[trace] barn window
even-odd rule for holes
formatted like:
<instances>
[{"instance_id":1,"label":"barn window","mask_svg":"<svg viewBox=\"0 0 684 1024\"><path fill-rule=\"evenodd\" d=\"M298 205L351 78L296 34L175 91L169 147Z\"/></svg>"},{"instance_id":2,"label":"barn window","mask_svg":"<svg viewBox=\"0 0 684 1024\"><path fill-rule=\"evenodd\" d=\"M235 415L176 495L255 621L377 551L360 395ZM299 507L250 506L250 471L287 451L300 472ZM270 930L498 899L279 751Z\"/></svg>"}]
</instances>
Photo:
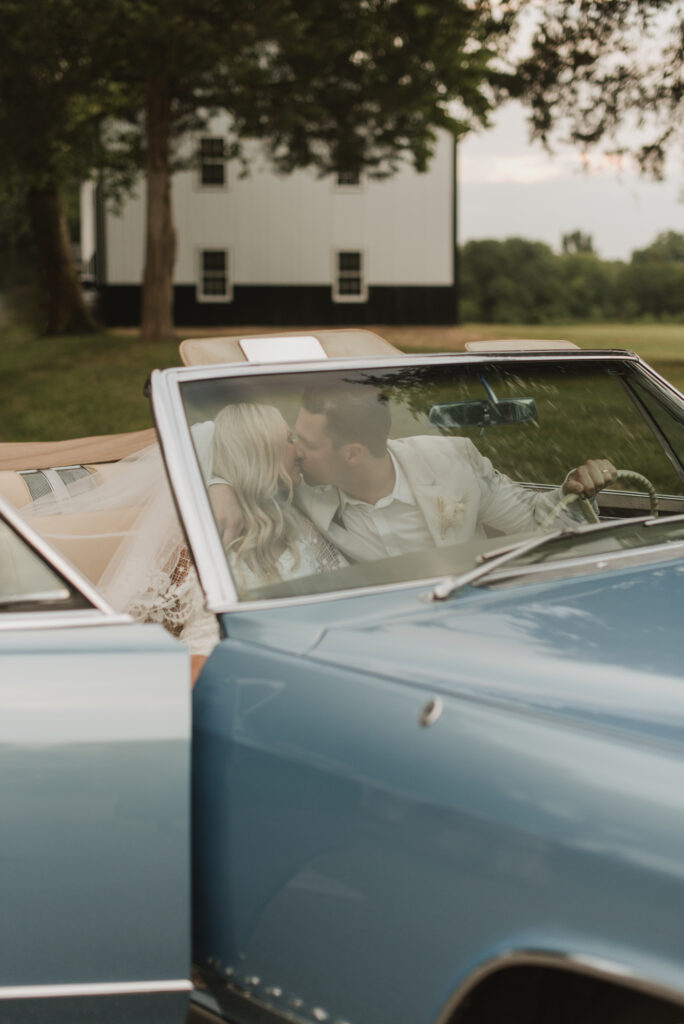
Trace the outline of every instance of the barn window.
<instances>
[{"instance_id":1,"label":"barn window","mask_svg":"<svg viewBox=\"0 0 684 1024\"><path fill-rule=\"evenodd\" d=\"M361 174L359 170L352 170L348 169L339 171L336 176L336 184L338 188L347 189L358 189L361 185Z\"/></svg>"},{"instance_id":2,"label":"barn window","mask_svg":"<svg viewBox=\"0 0 684 1024\"><path fill-rule=\"evenodd\" d=\"M229 254L228 250L210 249L204 249L199 252L199 277L197 291L198 301L204 302L231 301L232 295L229 268Z\"/></svg>"},{"instance_id":3,"label":"barn window","mask_svg":"<svg viewBox=\"0 0 684 1024\"><path fill-rule=\"evenodd\" d=\"M334 271L333 300L337 302L367 302L367 286L365 276L365 263L363 251L339 250L335 252L334 260L335 264Z\"/></svg>"},{"instance_id":4,"label":"barn window","mask_svg":"<svg viewBox=\"0 0 684 1024\"><path fill-rule=\"evenodd\" d=\"M224 188L227 183L227 171L226 164L225 143L223 137L201 137L200 142L200 157L199 182L202 187Z\"/></svg>"}]
</instances>

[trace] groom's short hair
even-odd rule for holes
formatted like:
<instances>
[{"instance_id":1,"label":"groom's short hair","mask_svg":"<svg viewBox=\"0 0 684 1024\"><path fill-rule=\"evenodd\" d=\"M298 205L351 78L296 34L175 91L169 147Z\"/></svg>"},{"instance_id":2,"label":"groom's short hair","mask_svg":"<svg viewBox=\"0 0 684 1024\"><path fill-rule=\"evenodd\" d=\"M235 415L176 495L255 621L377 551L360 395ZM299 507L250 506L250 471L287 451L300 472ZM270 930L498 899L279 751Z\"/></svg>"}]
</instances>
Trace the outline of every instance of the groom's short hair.
<instances>
[{"instance_id":1,"label":"groom's short hair","mask_svg":"<svg viewBox=\"0 0 684 1024\"><path fill-rule=\"evenodd\" d=\"M324 415L326 419L325 433L329 436L335 447L354 442L359 442L366 446L374 456L379 457L385 454L391 426L391 417L388 399L374 386L341 383L334 388L310 386L302 397L302 408L311 413Z\"/></svg>"}]
</instances>

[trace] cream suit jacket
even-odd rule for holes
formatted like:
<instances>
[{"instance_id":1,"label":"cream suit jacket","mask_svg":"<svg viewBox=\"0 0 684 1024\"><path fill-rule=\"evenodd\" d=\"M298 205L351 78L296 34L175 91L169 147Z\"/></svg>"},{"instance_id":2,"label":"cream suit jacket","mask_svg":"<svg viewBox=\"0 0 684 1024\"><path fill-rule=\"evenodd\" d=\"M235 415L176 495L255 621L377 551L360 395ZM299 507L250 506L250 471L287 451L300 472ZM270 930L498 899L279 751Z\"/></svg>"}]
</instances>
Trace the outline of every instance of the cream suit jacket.
<instances>
[{"instance_id":1,"label":"cream suit jacket","mask_svg":"<svg viewBox=\"0 0 684 1024\"><path fill-rule=\"evenodd\" d=\"M561 488L539 495L516 484L494 468L490 460L481 455L470 439L432 436L418 436L389 441L388 446L404 472L436 546L464 543L477 536L486 536L486 526L510 534L536 530L545 516L561 498ZM321 532L352 560L359 561L380 557L380 553L345 529L341 521L338 489L331 485L310 487L303 483L295 491L297 503ZM576 521L577 514L572 507L562 516Z\"/></svg>"}]
</instances>

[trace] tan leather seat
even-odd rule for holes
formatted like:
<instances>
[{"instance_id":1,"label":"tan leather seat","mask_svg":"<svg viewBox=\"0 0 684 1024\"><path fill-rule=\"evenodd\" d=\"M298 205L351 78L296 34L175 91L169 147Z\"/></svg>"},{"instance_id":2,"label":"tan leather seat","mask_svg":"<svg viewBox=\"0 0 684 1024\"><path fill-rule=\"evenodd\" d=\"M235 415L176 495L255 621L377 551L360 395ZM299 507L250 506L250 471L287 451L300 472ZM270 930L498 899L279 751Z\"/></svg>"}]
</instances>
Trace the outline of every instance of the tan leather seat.
<instances>
[{"instance_id":1,"label":"tan leather seat","mask_svg":"<svg viewBox=\"0 0 684 1024\"><path fill-rule=\"evenodd\" d=\"M127 508L119 510L100 510L81 515L26 516L28 523L58 551L62 554L92 582L97 584L105 568L128 531L133 525L140 510L136 508Z\"/></svg>"},{"instance_id":2,"label":"tan leather seat","mask_svg":"<svg viewBox=\"0 0 684 1024\"><path fill-rule=\"evenodd\" d=\"M17 473L8 469L7 471L0 471L0 495L16 508L20 508L31 501L31 495L27 485L23 478Z\"/></svg>"},{"instance_id":3,"label":"tan leather seat","mask_svg":"<svg viewBox=\"0 0 684 1024\"><path fill-rule=\"evenodd\" d=\"M82 466L94 475L93 482L97 484L117 472L118 460L141 450L156 441L155 431L151 429L124 434L79 438L62 442L8 443L0 444L0 494L19 510L31 502L32 496L26 481L19 471L43 470L55 467ZM124 508L119 510L91 512L83 515L55 515L25 517L39 533L95 584L139 512L138 508Z\"/></svg>"}]
</instances>

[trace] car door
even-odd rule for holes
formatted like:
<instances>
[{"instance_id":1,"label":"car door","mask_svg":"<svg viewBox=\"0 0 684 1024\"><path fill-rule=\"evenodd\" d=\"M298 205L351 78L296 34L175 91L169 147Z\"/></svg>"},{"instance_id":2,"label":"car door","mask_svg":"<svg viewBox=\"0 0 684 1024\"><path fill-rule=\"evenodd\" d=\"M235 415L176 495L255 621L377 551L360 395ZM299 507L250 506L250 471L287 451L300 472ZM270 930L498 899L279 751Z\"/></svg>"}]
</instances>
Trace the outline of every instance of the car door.
<instances>
[{"instance_id":1,"label":"car door","mask_svg":"<svg viewBox=\"0 0 684 1024\"><path fill-rule=\"evenodd\" d=\"M0 1019L5 1023L78 1021L183 1022L189 992L189 669L187 652L160 627L137 624L107 607L96 592L19 520L11 508L0 502L0 905Z\"/></svg>"}]
</instances>

